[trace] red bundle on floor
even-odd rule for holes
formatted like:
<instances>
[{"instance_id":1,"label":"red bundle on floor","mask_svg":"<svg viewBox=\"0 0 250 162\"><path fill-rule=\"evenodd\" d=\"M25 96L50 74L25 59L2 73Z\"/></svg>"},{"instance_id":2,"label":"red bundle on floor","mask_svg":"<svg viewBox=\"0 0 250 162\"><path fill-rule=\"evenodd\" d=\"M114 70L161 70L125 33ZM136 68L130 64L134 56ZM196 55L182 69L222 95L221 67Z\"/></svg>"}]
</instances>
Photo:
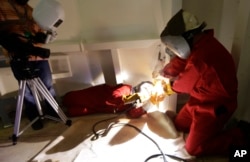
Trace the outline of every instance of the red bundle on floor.
<instances>
[{"instance_id":1,"label":"red bundle on floor","mask_svg":"<svg viewBox=\"0 0 250 162\"><path fill-rule=\"evenodd\" d=\"M62 100L62 104L66 107L68 116L72 117L90 114L101 113L112 113L119 112L123 111L128 108L129 105L124 105L122 98L125 94L125 96L131 94L132 90L132 86L131 85L123 84L119 84L115 86L111 86L106 84L101 84L103 85L99 85L80 90L73 91L69 92L64 96ZM134 116L138 117L142 115L142 112L140 115L136 114L138 115L133 114L132 117Z\"/></svg>"}]
</instances>

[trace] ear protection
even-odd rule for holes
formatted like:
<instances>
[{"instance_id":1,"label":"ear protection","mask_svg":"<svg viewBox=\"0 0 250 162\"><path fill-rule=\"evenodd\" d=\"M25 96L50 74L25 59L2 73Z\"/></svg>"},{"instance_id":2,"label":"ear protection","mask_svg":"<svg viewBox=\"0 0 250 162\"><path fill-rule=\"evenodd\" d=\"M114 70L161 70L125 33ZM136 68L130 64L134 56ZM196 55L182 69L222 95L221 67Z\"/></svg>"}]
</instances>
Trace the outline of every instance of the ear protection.
<instances>
[{"instance_id":1,"label":"ear protection","mask_svg":"<svg viewBox=\"0 0 250 162\"><path fill-rule=\"evenodd\" d=\"M205 28L207 24L204 22L200 25L200 26L194 29L192 29L183 33L182 35L183 37L188 43L190 47L191 48L192 48L192 44L194 36L199 33L201 33L204 28Z\"/></svg>"}]
</instances>

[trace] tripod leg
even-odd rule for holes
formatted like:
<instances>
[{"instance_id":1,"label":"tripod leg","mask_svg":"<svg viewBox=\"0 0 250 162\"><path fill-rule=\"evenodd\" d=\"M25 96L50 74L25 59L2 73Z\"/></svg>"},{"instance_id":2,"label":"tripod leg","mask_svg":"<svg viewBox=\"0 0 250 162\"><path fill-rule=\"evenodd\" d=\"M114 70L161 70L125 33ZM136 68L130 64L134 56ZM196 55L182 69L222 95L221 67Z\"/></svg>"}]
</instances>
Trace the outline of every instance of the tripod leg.
<instances>
[{"instance_id":1,"label":"tripod leg","mask_svg":"<svg viewBox=\"0 0 250 162\"><path fill-rule=\"evenodd\" d=\"M31 81L37 86L37 88L41 94L43 94L44 97L49 103L57 113L62 120L65 124L70 126L71 125L71 121L67 119L67 118L63 112L54 98L43 83L40 78L35 78Z\"/></svg>"},{"instance_id":2,"label":"tripod leg","mask_svg":"<svg viewBox=\"0 0 250 162\"><path fill-rule=\"evenodd\" d=\"M24 95L25 90L26 86L26 80L21 80L20 82L18 96L16 110L15 120L14 127L14 132L12 138L14 146L15 145L17 140L17 138L19 135L19 131L21 118L23 105Z\"/></svg>"},{"instance_id":3,"label":"tripod leg","mask_svg":"<svg viewBox=\"0 0 250 162\"><path fill-rule=\"evenodd\" d=\"M36 103L36 104L40 117L44 116L43 115L41 104L39 99L38 92L35 85L33 84L31 80L27 80L28 85L30 88L33 96Z\"/></svg>"},{"instance_id":4,"label":"tripod leg","mask_svg":"<svg viewBox=\"0 0 250 162\"><path fill-rule=\"evenodd\" d=\"M17 138L29 127L39 119L39 117L37 117L26 126L20 131L20 125L22 113L23 104L25 89L26 91L26 86L28 82L27 80L22 80L20 81L18 97L17 102L16 110L15 121L14 128L14 132L12 137L13 145L15 145L17 141Z\"/></svg>"}]
</instances>

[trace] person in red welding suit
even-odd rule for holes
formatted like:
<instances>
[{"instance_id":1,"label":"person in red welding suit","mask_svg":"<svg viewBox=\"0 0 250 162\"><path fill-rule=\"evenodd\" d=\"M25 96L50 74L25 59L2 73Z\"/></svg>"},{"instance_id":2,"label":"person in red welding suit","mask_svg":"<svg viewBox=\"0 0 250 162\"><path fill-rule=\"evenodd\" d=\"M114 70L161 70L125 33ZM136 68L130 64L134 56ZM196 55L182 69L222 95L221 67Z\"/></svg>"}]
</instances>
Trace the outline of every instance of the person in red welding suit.
<instances>
[{"instance_id":1,"label":"person in red welding suit","mask_svg":"<svg viewBox=\"0 0 250 162\"><path fill-rule=\"evenodd\" d=\"M204 30L206 25L204 22L200 24L194 15L184 10L181 10L172 17L160 35L162 43L166 45L166 54L174 55L168 64L161 70L161 75L168 78L173 81L172 88L175 92L189 94L189 99L187 102L176 115L172 118L177 130L188 133L186 140L185 148L189 154L194 156L213 155L226 155L232 146L242 146L245 142L245 135L239 126L225 132L223 129L225 125L237 108L237 81L235 64L231 55L224 47L214 36L214 32L212 29Z\"/></svg>"}]
</instances>

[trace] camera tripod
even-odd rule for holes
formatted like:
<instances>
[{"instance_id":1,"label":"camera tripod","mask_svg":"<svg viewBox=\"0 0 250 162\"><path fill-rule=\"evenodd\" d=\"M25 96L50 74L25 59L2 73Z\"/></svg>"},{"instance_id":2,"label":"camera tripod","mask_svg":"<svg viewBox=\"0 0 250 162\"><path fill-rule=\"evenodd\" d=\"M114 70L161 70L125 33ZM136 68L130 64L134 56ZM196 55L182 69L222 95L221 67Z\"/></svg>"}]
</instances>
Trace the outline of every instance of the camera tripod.
<instances>
[{"instance_id":1,"label":"camera tripod","mask_svg":"<svg viewBox=\"0 0 250 162\"><path fill-rule=\"evenodd\" d=\"M39 119L43 119L46 118L57 121L63 121L66 125L70 126L72 122L71 120L67 119L67 118L54 98L43 83L39 77L31 77L33 78L29 78L21 80L20 79L19 88L17 102L16 112L15 119L14 128L14 132L12 138L13 144L14 146L17 142L17 138L29 127ZM35 100L39 115L25 127L20 131L20 124L22 112L23 104L25 90L27 87L25 86L29 86L30 89ZM52 116L46 115L44 115L42 109L40 101L40 100L44 99L48 100L47 101L53 108L60 118L61 119Z\"/></svg>"}]
</instances>

